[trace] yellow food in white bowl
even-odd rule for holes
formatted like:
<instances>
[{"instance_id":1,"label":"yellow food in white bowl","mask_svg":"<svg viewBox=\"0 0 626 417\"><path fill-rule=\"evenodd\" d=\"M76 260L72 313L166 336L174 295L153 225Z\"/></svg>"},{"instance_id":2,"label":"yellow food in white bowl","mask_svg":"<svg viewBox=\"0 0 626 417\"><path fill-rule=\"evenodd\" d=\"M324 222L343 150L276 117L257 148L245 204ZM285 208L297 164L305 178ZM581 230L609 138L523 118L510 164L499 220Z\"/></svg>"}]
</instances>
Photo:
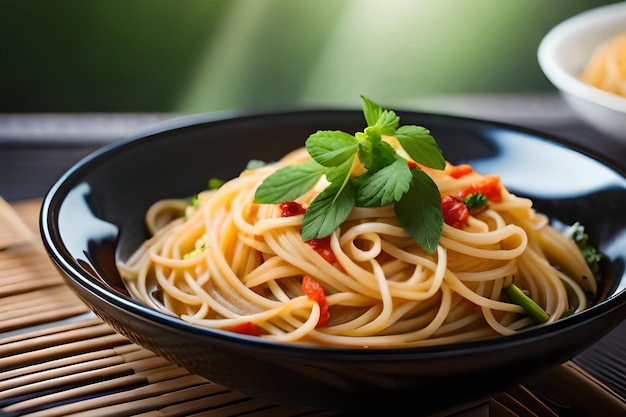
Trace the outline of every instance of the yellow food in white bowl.
<instances>
[{"instance_id":1,"label":"yellow food in white bowl","mask_svg":"<svg viewBox=\"0 0 626 417\"><path fill-rule=\"evenodd\" d=\"M582 119L598 130L619 141L626 143L626 97L602 86L612 84L607 73L611 71L610 79L617 79L615 72L621 72L623 80L626 66L625 57L611 58L613 63L607 64L606 54L615 55L614 45L608 44L626 32L626 2L601 7L584 12L562 22L549 31L541 42L538 49L538 61L543 72L553 85L558 88L563 97ZM624 51L624 47L617 45L617 49ZM605 45L608 51L601 52ZM621 91L626 91L622 85Z\"/></svg>"},{"instance_id":2,"label":"yellow food in white bowl","mask_svg":"<svg viewBox=\"0 0 626 417\"><path fill-rule=\"evenodd\" d=\"M582 81L594 87L610 93L626 97L626 31L618 36L600 45L593 53L580 77Z\"/></svg>"}]
</instances>

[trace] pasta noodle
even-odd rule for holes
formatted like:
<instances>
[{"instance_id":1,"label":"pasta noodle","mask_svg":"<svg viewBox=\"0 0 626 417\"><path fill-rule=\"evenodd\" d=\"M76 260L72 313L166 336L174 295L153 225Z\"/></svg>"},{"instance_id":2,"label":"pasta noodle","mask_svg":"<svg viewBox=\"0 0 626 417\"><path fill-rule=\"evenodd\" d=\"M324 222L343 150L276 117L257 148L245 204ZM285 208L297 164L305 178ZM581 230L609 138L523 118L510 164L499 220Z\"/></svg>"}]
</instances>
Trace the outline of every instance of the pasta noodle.
<instances>
[{"instance_id":1,"label":"pasta noodle","mask_svg":"<svg viewBox=\"0 0 626 417\"><path fill-rule=\"evenodd\" d=\"M265 178L280 167L308 159L304 149L288 154L278 163L244 171L240 176L227 182L218 189L200 193L195 208L177 200L165 200L154 204L146 214L147 227L154 235L129 259L118 265L131 295L145 304L196 325L254 334L277 341L347 347L376 348L429 346L516 333L535 324L522 307L509 301L502 293L513 281L544 309L550 323L570 311L579 311L587 307L586 294L596 291L593 275L574 242L549 225L546 217L535 212L530 200L513 195L500 185L501 198L470 214L466 224L459 228L444 223L442 237L435 252L427 253L416 244L399 224L392 207L354 208L347 219L327 239L326 255L299 234L304 214L282 216L279 205L254 203L254 191ZM470 185L491 178L472 171L455 179L448 170L423 169L437 185L442 196L457 195ZM323 291L323 299L312 297L303 291L303 277L311 277ZM319 185L296 201L305 209L322 187L323 177ZM186 216L172 218L172 211L181 212L186 205Z\"/></svg>"},{"instance_id":2,"label":"pasta noodle","mask_svg":"<svg viewBox=\"0 0 626 417\"><path fill-rule=\"evenodd\" d=\"M586 83L601 90L621 96L626 97L626 32L604 43L594 50L586 66L580 76L581 80Z\"/></svg>"}]
</instances>

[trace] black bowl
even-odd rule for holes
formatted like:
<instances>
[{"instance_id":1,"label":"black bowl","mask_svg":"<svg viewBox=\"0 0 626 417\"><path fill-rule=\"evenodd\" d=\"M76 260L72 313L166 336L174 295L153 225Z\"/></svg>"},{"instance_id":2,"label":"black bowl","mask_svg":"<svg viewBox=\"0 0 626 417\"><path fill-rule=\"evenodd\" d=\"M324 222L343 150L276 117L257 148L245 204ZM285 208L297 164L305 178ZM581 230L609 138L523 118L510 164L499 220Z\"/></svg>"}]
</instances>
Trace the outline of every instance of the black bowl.
<instances>
[{"instance_id":1,"label":"black bowl","mask_svg":"<svg viewBox=\"0 0 626 417\"><path fill-rule=\"evenodd\" d=\"M233 333L197 327L150 309L130 298L121 283L115 265L116 256L125 259L147 238L142 217L150 204L161 198L188 197L205 188L208 178L230 178L238 175L250 159L271 161L300 146L309 135L319 129L338 129L353 133L366 126L361 111L314 110L263 114L210 114L177 119L105 147L77 163L51 189L44 200L41 215L41 234L50 256L71 287L94 312L130 340L210 380L253 396L281 403L349 411L388 411L394 407L412 409L415 415L424 415L484 398L543 370L572 358L618 325L626 317L626 181L623 169L570 146L559 139L504 124L442 115L399 112L402 123L428 127L451 163L471 163L479 172L500 174L504 184L516 194L532 198L538 210L565 224L582 221L594 245L607 255L601 299L590 309L550 325L507 337L436 347L401 349L363 350L289 345Z\"/></svg>"}]
</instances>

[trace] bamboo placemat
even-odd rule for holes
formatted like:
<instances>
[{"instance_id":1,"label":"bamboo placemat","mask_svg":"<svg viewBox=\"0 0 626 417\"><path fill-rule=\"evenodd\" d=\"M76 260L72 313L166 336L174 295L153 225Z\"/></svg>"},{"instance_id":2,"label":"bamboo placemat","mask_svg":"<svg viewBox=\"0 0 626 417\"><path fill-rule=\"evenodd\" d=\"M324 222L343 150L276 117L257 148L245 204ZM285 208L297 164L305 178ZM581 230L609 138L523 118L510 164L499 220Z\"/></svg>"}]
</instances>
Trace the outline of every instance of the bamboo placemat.
<instances>
[{"instance_id":1,"label":"bamboo placemat","mask_svg":"<svg viewBox=\"0 0 626 417\"><path fill-rule=\"evenodd\" d=\"M301 416L318 417L336 415L332 412L293 406L275 404L265 400L252 398L199 377L132 343L90 312L64 282L45 253L38 234L38 218L41 200L29 200L9 205L0 198L0 416L140 416L145 417L168 416L221 416L278 417ZM556 416L553 412L524 387L519 386L465 410L460 410L453 415L459 417L482 416Z\"/></svg>"}]
</instances>

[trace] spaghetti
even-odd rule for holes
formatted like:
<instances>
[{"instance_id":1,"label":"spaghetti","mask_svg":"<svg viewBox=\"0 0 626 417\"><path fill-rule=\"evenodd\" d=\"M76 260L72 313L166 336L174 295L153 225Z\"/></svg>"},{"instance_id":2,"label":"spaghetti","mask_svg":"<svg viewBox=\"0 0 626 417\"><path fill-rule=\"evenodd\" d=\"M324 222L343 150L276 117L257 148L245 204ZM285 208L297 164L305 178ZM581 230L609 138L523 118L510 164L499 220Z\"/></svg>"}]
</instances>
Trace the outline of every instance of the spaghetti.
<instances>
[{"instance_id":1,"label":"spaghetti","mask_svg":"<svg viewBox=\"0 0 626 417\"><path fill-rule=\"evenodd\" d=\"M118 266L132 296L151 307L197 325L255 335L276 341L347 347L376 348L429 346L513 334L536 324L520 305L510 302L504 291L514 283L547 313L547 323L587 307L586 294L596 292L596 280L574 242L549 225L546 216L534 212L531 200L513 195L493 176L484 176L467 167L448 164L444 170L422 168L437 185L442 197L459 195L488 183L499 195L480 208L472 210L459 225L444 224L440 241L434 253L427 253L414 242L399 224L392 207L354 208L346 220L327 238L303 242L300 231L305 210L324 185L324 178L306 194L287 205L254 203L255 189L278 168L308 159L305 149L290 153L277 163L247 170L217 189L200 193L194 206L178 200L164 200L153 205L146 214L146 223L153 236L129 259ZM172 213L186 210L186 215L172 219Z\"/></svg>"}]
</instances>

